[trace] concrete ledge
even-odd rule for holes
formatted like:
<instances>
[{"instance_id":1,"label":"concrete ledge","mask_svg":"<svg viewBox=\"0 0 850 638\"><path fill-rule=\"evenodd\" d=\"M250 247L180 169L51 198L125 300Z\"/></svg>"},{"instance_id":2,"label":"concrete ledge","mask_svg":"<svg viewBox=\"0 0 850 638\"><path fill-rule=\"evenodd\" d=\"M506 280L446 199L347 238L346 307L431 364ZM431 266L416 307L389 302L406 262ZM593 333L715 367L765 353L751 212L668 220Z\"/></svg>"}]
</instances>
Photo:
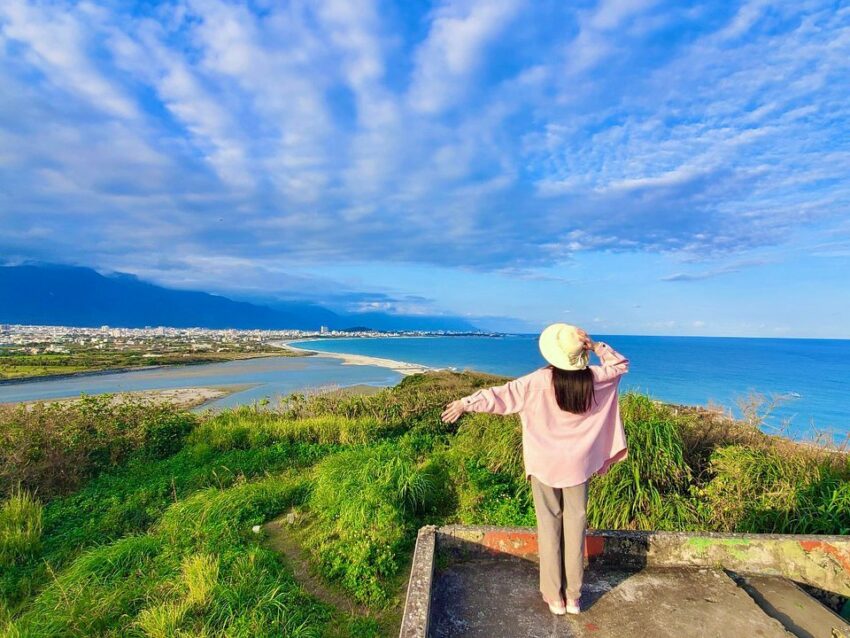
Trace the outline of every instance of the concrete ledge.
<instances>
[{"instance_id":1,"label":"concrete ledge","mask_svg":"<svg viewBox=\"0 0 850 638\"><path fill-rule=\"evenodd\" d=\"M739 573L782 577L844 596L850 596L850 536L834 536L655 532L590 530L587 535L586 552L588 562L622 569L661 568L720 568ZM533 528L515 528L451 525L442 527L426 526L418 534L400 634L400 638L424 638L428 637L436 555L449 559L512 556L536 562L538 549L536 533Z\"/></svg>"},{"instance_id":2,"label":"concrete ledge","mask_svg":"<svg viewBox=\"0 0 850 638\"><path fill-rule=\"evenodd\" d=\"M414 551L412 567L409 580L406 601L400 632L400 638L423 638L427 636L429 627L431 594L434 568L436 534L437 530L436 526L425 526L419 530Z\"/></svg>"},{"instance_id":3,"label":"concrete ledge","mask_svg":"<svg viewBox=\"0 0 850 638\"><path fill-rule=\"evenodd\" d=\"M850 536L836 536L657 532L589 530L585 550L589 561L606 563L624 567L662 566L677 567L715 567L739 572L781 576L844 596L850 596ZM534 528L508 528L484 526L445 526L437 529L437 549L454 555L507 554L537 561L537 538Z\"/></svg>"}]
</instances>

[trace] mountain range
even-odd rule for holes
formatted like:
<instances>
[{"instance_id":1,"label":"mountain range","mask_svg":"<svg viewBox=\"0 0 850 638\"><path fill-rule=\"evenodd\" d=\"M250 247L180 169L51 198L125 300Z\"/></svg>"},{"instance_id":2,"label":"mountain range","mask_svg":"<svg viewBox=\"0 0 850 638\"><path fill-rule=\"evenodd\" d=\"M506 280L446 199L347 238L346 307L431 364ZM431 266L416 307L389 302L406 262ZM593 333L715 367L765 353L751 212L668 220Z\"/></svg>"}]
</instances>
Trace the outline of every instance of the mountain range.
<instances>
[{"instance_id":1,"label":"mountain range","mask_svg":"<svg viewBox=\"0 0 850 638\"><path fill-rule=\"evenodd\" d=\"M40 325L137 327L154 326L253 329L289 329L318 330L320 326L338 329L364 327L376 330L434 330L473 331L475 327L465 319L451 316L399 315L379 312L357 313L339 313L310 302L289 301L276 303L275 307L235 300L206 292L171 289L146 282L133 275L123 273L103 274L90 268L51 264L0 265L0 323Z\"/></svg>"}]
</instances>

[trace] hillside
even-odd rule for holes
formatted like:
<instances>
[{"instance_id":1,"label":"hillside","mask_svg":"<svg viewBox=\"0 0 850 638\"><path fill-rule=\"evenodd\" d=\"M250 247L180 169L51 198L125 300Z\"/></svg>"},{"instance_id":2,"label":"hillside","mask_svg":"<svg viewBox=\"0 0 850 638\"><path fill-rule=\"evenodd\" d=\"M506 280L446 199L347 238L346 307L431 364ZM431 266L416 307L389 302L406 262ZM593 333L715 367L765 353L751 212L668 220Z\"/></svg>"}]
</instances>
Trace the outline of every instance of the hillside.
<instances>
[{"instance_id":1,"label":"hillside","mask_svg":"<svg viewBox=\"0 0 850 638\"><path fill-rule=\"evenodd\" d=\"M73 405L0 409L0 544L0 634L12 636L390 636L396 633L410 553L417 529L424 523L533 525L534 513L521 465L520 433L517 419L468 414L452 427L441 423L438 415L446 401L498 380L485 374L430 373L408 377L395 387L367 396L339 393L308 397L295 395L272 412L249 407L200 417L163 406L129 401L118 405L94 397ZM589 526L597 528L848 534L850 530L850 463L847 456L766 436L755 428L705 414L662 406L641 395L626 395L621 404L630 446L630 457L590 484ZM284 516L287 541L272 548L251 527ZM316 579L331 595L316 595ZM314 576L298 564L302 554Z\"/></svg>"}]
</instances>

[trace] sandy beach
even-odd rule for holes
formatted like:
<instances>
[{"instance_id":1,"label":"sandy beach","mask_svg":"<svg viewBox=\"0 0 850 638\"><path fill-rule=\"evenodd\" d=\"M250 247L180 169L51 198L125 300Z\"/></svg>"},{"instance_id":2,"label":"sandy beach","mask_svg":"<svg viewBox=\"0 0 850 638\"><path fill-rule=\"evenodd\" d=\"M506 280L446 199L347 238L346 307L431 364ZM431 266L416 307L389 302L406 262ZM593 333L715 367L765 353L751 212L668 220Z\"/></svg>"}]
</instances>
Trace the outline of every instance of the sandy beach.
<instances>
[{"instance_id":1,"label":"sandy beach","mask_svg":"<svg viewBox=\"0 0 850 638\"><path fill-rule=\"evenodd\" d=\"M192 388L179 388L116 393L113 400L117 402L130 399L138 399L160 403L171 403L182 409L196 408L214 400L219 399L233 392L233 389L206 387L196 387ZM60 398L43 401L29 401L21 402L25 405L32 405L36 403L50 404L57 403L66 403L80 400L79 396ZM0 405L16 405L13 403L0 403Z\"/></svg>"},{"instance_id":2,"label":"sandy beach","mask_svg":"<svg viewBox=\"0 0 850 638\"><path fill-rule=\"evenodd\" d=\"M426 372L435 369L422 365L363 355L349 354L310 350L306 348L302 348L295 346L298 342L290 342L269 342L270 345L302 354L309 354L338 359L342 361L344 365L354 365L375 366L387 368L405 376Z\"/></svg>"}]
</instances>

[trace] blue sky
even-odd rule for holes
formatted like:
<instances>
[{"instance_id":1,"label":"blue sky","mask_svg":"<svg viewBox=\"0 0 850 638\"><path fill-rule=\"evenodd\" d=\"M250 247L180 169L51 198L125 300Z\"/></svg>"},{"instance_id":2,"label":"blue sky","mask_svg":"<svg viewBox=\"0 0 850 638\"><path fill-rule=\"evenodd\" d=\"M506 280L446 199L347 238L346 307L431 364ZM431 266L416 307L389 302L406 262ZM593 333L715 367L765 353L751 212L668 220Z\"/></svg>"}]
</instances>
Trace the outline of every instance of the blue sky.
<instances>
[{"instance_id":1,"label":"blue sky","mask_svg":"<svg viewBox=\"0 0 850 638\"><path fill-rule=\"evenodd\" d=\"M389 3L364 0L117 2L38 2L3 0L0 11L0 260L69 263L127 272L167 286L200 289L251 299L312 299L337 309L463 315L490 329L535 330L551 321L569 321L600 333L850 337L850 6L844 2L715 2L499 0Z\"/></svg>"}]
</instances>

